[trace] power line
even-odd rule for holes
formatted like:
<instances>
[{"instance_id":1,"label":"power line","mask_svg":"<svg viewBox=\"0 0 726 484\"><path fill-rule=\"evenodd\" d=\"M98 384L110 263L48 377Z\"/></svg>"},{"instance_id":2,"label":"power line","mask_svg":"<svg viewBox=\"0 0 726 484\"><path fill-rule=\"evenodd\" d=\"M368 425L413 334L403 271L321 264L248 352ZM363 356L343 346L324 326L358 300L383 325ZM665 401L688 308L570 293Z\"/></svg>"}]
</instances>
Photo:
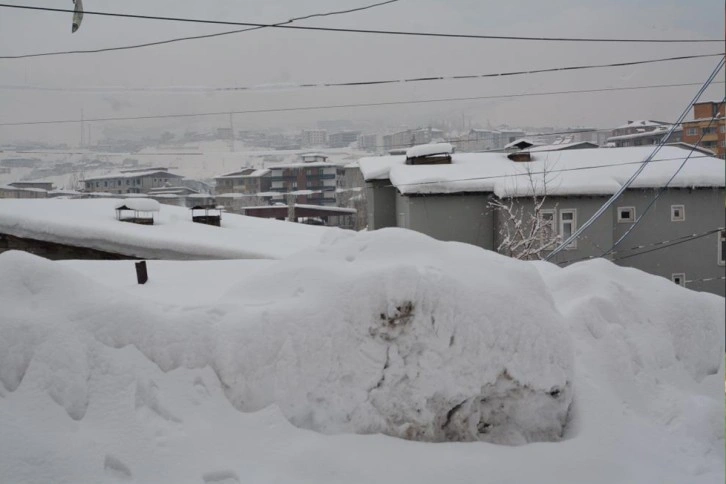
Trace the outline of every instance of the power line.
<instances>
[{"instance_id":1,"label":"power line","mask_svg":"<svg viewBox=\"0 0 726 484\"><path fill-rule=\"evenodd\" d=\"M612 259L615 261L623 260L653 252L665 249L666 248L681 244L695 240L705 237L723 230L724 229L720 228L703 233L699 235L690 237L690 238L678 241L673 242L669 244L664 244L645 251L627 255Z\"/></svg>"},{"instance_id":2,"label":"power line","mask_svg":"<svg viewBox=\"0 0 726 484\"><path fill-rule=\"evenodd\" d=\"M548 255L544 260L548 261L568 246L574 241L608 209L629 187L633 183L646 167L651 159L657 154L664 145L666 140L674 133L676 126L684 120L690 110L692 105L698 100L724 66L726 59L722 57L718 64L701 87L695 96L668 131L639 168L635 172L605 203L579 228Z\"/></svg>"},{"instance_id":3,"label":"power line","mask_svg":"<svg viewBox=\"0 0 726 484\"><path fill-rule=\"evenodd\" d=\"M670 184L680 172L691 157L699 143L701 142L706 134L706 129L710 128L715 118L712 116L706 128L702 130L702 134L698 140L680 165L670 178L660 189L655 196L636 220L614 244L610 249L602 255L606 256L616 249L621 242L638 226L640 222L654 205ZM726 98L717 104L719 105L723 104Z\"/></svg>"},{"instance_id":4,"label":"power line","mask_svg":"<svg viewBox=\"0 0 726 484\"><path fill-rule=\"evenodd\" d=\"M657 43L704 43L717 42L722 43L724 39L653 39L631 38L585 38L551 37L507 36L426 32L400 31L369 29L338 28L271 24L209 20L176 17L113 13L109 12L85 11L85 15L92 15L138 19L181 22L217 25L230 25L256 27L335 32L406 36L449 38L499 40L567 42ZM74 10L23 5L0 4L0 7L38 11L59 12L68 13Z\"/></svg>"},{"instance_id":5,"label":"power line","mask_svg":"<svg viewBox=\"0 0 726 484\"><path fill-rule=\"evenodd\" d=\"M576 90L554 91L534 93L522 93L499 95L462 97L430 99L406 101L396 101L369 103L358 103L280 108L251 109L247 110L205 112L139 116L129 116L94 118L87 118L83 122L100 122L178 118L201 117L235 114L249 114L272 113L333 109L409 105L448 102L535 97L569 94L579 94L605 92L628 91L701 85L701 83L679 83L675 84L654 85ZM0 126L18 126L81 123L80 119L66 119L61 120L13 122L0 123ZM723 84L725 81L717 81L713 84Z\"/></svg>"},{"instance_id":6,"label":"power line","mask_svg":"<svg viewBox=\"0 0 726 484\"><path fill-rule=\"evenodd\" d=\"M184 37L133 45L84 50L60 51L10 56L0 56L0 59L17 59L39 57L61 55L96 53L134 49L167 44L183 41L210 38L240 33L267 28L267 26L254 27L210 34ZM385 5L399 1L400 0L388 0L386 1L352 9L314 14L293 18L286 21L277 23L269 26L280 26L302 20L309 19L315 17L322 17L357 12Z\"/></svg>"},{"instance_id":7,"label":"power line","mask_svg":"<svg viewBox=\"0 0 726 484\"><path fill-rule=\"evenodd\" d=\"M666 240L639 245L626 249L611 252L611 254L620 254L626 252L630 252L650 247L656 247L665 248L695 239L701 238L723 230L725 229L722 227L705 232L686 235L670 240ZM604 256L591 255L591 256L584 257L557 262L558 265L567 265L572 263L604 257ZM647 253L652 251L644 251L636 254L630 254L627 258ZM616 261L621 259L612 259Z\"/></svg>"},{"instance_id":8,"label":"power line","mask_svg":"<svg viewBox=\"0 0 726 484\"><path fill-rule=\"evenodd\" d=\"M0 89L17 90L75 92L169 92L176 93L199 92L218 92L284 89L348 87L440 81L463 80L503 77L582 70L620 67L678 61L693 59L724 56L724 53L680 56L634 61L600 64L569 66L482 74L416 77L410 78L362 81L328 82L268 85L264 84L251 86L207 87L164 86L160 87L95 87L91 86L81 87L53 87L14 85L0 85Z\"/></svg>"}]
</instances>

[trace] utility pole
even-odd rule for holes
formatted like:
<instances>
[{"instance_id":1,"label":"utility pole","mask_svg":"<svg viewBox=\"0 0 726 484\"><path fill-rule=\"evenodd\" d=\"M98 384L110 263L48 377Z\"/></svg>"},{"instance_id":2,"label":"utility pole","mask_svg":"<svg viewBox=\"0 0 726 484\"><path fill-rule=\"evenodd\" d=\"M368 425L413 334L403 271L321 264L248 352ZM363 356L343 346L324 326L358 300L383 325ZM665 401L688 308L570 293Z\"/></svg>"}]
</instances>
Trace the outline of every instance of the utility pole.
<instances>
[{"instance_id":1,"label":"utility pole","mask_svg":"<svg viewBox=\"0 0 726 484\"><path fill-rule=\"evenodd\" d=\"M229 112L229 123L231 135L230 133L230 149L233 153L235 150L235 135L234 130L233 113Z\"/></svg>"},{"instance_id":2,"label":"utility pole","mask_svg":"<svg viewBox=\"0 0 726 484\"><path fill-rule=\"evenodd\" d=\"M82 148L84 147L85 133L84 112L83 108L82 110L81 108L81 128L80 147Z\"/></svg>"}]
</instances>

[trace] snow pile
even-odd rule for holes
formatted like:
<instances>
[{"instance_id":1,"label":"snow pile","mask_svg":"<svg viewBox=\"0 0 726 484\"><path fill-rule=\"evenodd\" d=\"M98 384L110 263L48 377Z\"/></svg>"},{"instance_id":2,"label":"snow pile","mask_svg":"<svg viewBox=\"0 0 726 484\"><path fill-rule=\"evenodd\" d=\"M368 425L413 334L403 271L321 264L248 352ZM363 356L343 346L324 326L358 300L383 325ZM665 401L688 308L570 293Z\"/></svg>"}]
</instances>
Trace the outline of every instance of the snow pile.
<instances>
[{"instance_id":1,"label":"snow pile","mask_svg":"<svg viewBox=\"0 0 726 484\"><path fill-rule=\"evenodd\" d=\"M0 482L170 482L179 483L248 482L481 482L483 475L489 482L706 483L724 481L722 369L724 330L724 298L686 290L664 279L602 261L585 262L561 269L549 264L517 261L465 244L439 242L417 233L393 229L336 238L280 261L268 261L239 280L240 265L225 270L220 262L193 262L214 267L200 283L228 290L214 303L208 295L190 306L182 292L175 304L170 290L160 305L118 285L113 290L63 265L18 252L0 253L0 308ZM187 262L168 262L180 279ZM410 442L404 439L432 442L483 441L467 444Z\"/></svg>"}]
</instances>

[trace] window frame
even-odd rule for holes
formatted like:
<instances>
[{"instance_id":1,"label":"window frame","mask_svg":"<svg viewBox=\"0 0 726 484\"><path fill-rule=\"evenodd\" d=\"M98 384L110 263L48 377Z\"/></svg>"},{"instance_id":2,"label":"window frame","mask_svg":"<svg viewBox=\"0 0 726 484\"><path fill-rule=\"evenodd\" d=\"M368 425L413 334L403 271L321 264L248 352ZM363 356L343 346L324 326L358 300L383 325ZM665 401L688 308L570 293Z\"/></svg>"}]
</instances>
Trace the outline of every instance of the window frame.
<instances>
[{"instance_id":1,"label":"window frame","mask_svg":"<svg viewBox=\"0 0 726 484\"><path fill-rule=\"evenodd\" d=\"M687 136L697 136L698 134L698 128L696 127L690 127L688 128L687 129Z\"/></svg>"},{"instance_id":2,"label":"window frame","mask_svg":"<svg viewBox=\"0 0 726 484\"><path fill-rule=\"evenodd\" d=\"M680 286L685 288L686 286L686 274L684 273L672 273L671 276L671 281L676 284ZM680 283L676 281L678 280L676 279L680 279Z\"/></svg>"},{"instance_id":3,"label":"window frame","mask_svg":"<svg viewBox=\"0 0 726 484\"><path fill-rule=\"evenodd\" d=\"M686 221L686 218L685 205L681 204L674 204L676 205L671 205L671 222L682 222ZM680 218L676 218L674 211L679 208L680 208L681 212L681 216Z\"/></svg>"},{"instance_id":4,"label":"window frame","mask_svg":"<svg viewBox=\"0 0 726 484\"><path fill-rule=\"evenodd\" d=\"M717 232L717 266L726 266L726 260L722 257L724 253L724 250L723 246L726 245L726 230L721 230Z\"/></svg>"},{"instance_id":5,"label":"window frame","mask_svg":"<svg viewBox=\"0 0 726 484\"><path fill-rule=\"evenodd\" d=\"M560 209L558 216L558 234L562 236L562 243L567 239L564 236L564 228L565 222L571 223L572 227L570 233L570 235L574 233L577 229L577 211L576 207L571 209ZM563 248L566 250L572 250L577 249L577 240L574 240L568 245ZM562 216L566 214L572 214L572 219L565 221Z\"/></svg>"},{"instance_id":6,"label":"window frame","mask_svg":"<svg viewBox=\"0 0 726 484\"><path fill-rule=\"evenodd\" d=\"M623 206L621 207L617 207L617 223L634 223L636 218L636 210L635 206ZM624 210L631 210L631 216L628 218L622 218L621 215Z\"/></svg>"}]
</instances>

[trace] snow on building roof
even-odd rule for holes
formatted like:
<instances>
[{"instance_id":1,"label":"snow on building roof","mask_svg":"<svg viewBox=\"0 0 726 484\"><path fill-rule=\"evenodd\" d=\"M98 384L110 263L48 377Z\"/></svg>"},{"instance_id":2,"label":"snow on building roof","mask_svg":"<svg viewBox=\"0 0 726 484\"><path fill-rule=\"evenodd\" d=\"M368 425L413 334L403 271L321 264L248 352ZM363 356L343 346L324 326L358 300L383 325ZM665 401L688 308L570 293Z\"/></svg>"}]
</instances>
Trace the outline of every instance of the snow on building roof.
<instances>
[{"instance_id":1,"label":"snow on building roof","mask_svg":"<svg viewBox=\"0 0 726 484\"><path fill-rule=\"evenodd\" d=\"M314 209L319 210L323 210L333 212L338 212L350 214L358 213L356 209L342 207L328 206L315 205L307 204L297 204L297 203L293 206L300 208Z\"/></svg>"},{"instance_id":2,"label":"snow on building roof","mask_svg":"<svg viewBox=\"0 0 726 484\"><path fill-rule=\"evenodd\" d=\"M433 143L431 144L427 144L414 146L406 150L406 156L410 158L442 154L451 154L453 151L453 146L449 143Z\"/></svg>"},{"instance_id":3,"label":"snow on building roof","mask_svg":"<svg viewBox=\"0 0 726 484\"><path fill-rule=\"evenodd\" d=\"M517 147L523 148L537 146L542 145L542 143L533 140L529 138L521 138L513 141L509 143L504 146L505 149L509 149Z\"/></svg>"},{"instance_id":4,"label":"snow on building roof","mask_svg":"<svg viewBox=\"0 0 726 484\"><path fill-rule=\"evenodd\" d=\"M662 126L668 124L662 122L650 120L636 120L634 121L628 121L628 123L624 125L614 128L615 130L622 129L638 127L653 127Z\"/></svg>"},{"instance_id":5,"label":"snow on building roof","mask_svg":"<svg viewBox=\"0 0 726 484\"><path fill-rule=\"evenodd\" d=\"M389 180L403 194L482 192L492 192L499 196L525 196L531 194L527 174L528 168L539 178L545 177L541 174L546 171L547 193L555 195L610 195L616 192L652 152L654 147L631 147L627 148L605 148L534 153L532 162L513 162L502 153L465 153L452 155L452 164L419 166L405 164L405 156L388 156L361 158L360 164L365 180ZM724 187L724 162L720 159L702 155L692 155L690 160L671 183L671 187ZM663 186L691 151L675 146L664 146L631 186L635 188L656 187Z\"/></svg>"},{"instance_id":6,"label":"snow on building roof","mask_svg":"<svg viewBox=\"0 0 726 484\"><path fill-rule=\"evenodd\" d=\"M119 179L134 178L146 176L161 175L172 178L183 178L183 176L174 174L164 170L143 170L145 171L123 172L113 173L105 175L84 178L84 181L95 181L113 179Z\"/></svg>"},{"instance_id":7,"label":"snow on building roof","mask_svg":"<svg viewBox=\"0 0 726 484\"><path fill-rule=\"evenodd\" d=\"M115 210L131 210L145 212L160 212L160 205L158 201L147 198L131 198L118 202L115 206Z\"/></svg>"},{"instance_id":8,"label":"snow on building roof","mask_svg":"<svg viewBox=\"0 0 726 484\"><path fill-rule=\"evenodd\" d=\"M246 170L240 170L226 174L220 175L214 178L223 178L227 179L238 178L252 178L261 177L266 175L270 173L270 169L258 169L250 171Z\"/></svg>"},{"instance_id":9,"label":"snow on building roof","mask_svg":"<svg viewBox=\"0 0 726 484\"><path fill-rule=\"evenodd\" d=\"M96 249L135 257L155 259L214 259L281 258L303 248L314 246L335 229L251 218L232 214L227 215L221 228L193 223L185 207L165 206L156 217L155 225L147 226L116 222L114 211L119 199L7 199L0 202L0 233L75 246ZM127 205L129 199L120 201Z\"/></svg>"},{"instance_id":10,"label":"snow on building roof","mask_svg":"<svg viewBox=\"0 0 726 484\"><path fill-rule=\"evenodd\" d=\"M301 163L277 164L273 165L269 167L270 170L283 169L305 168L320 167L329 167L336 168L337 166L336 164L325 162L311 162L307 163L299 162Z\"/></svg>"},{"instance_id":11,"label":"snow on building roof","mask_svg":"<svg viewBox=\"0 0 726 484\"><path fill-rule=\"evenodd\" d=\"M589 149L598 148L598 145L596 143L585 141L579 142L567 142L555 143L547 145L534 146L526 150L532 153L550 151L555 151L573 149Z\"/></svg>"}]
</instances>

